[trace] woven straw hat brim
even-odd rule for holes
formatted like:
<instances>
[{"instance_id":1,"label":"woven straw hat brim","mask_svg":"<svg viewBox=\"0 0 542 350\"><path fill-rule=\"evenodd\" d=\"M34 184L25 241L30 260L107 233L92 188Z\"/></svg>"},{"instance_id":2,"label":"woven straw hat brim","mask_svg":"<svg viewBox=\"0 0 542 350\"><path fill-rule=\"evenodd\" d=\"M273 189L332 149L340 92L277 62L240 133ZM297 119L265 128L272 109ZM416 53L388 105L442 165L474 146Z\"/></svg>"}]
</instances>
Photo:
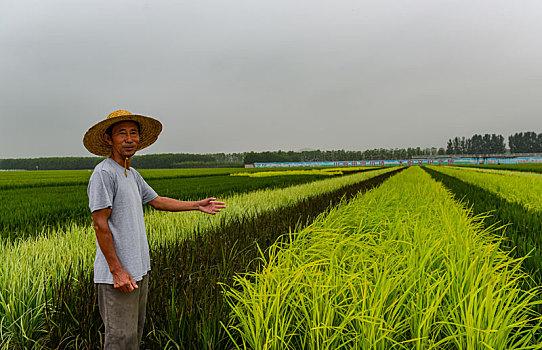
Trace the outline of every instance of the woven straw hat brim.
<instances>
[{"instance_id":1,"label":"woven straw hat brim","mask_svg":"<svg viewBox=\"0 0 542 350\"><path fill-rule=\"evenodd\" d=\"M83 140L83 144L88 151L99 156L110 156L111 152L111 147L105 139L105 135L107 128L116 123L123 121L134 121L139 123L140 127L140 141L137 149L138 151L147 147L154 143L157 139L162 130L162 124L157 120L150 117L139 115L123 115L121 116L108 118L92 126L85 134Z\"/></svg>"}]
</instances>

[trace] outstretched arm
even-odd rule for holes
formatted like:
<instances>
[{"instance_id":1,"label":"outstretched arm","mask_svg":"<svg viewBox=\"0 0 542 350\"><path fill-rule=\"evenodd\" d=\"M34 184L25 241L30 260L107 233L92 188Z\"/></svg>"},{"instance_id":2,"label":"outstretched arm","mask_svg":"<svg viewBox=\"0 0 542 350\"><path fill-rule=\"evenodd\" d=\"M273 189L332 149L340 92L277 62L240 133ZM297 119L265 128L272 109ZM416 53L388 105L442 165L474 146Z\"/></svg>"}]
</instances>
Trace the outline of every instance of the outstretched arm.
<instances>
[{"instance_id":1,"label":"outstretched arm","mask_svg":"<svg viewBox=\"0 0 542 350\"><path fill-rule=\"evenodd\" d=\"M222 209L226 207L224 202L216 201L216 198L208 198L198 201L182 201L167 197L159 196L147 203L157 210L175 212L182 211L197 210L213 215L217 213Z\"/></svg>"}]
</instances>

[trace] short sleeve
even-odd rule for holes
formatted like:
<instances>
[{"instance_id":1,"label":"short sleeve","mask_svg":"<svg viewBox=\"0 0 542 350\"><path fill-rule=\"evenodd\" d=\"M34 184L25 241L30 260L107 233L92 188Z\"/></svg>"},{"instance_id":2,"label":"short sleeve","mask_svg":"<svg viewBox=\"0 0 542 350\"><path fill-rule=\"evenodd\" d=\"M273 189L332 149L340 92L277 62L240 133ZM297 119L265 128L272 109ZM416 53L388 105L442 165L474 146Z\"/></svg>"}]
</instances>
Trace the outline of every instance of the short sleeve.
<instances>
[{"instance_id":1,"label":"short sleeve","mask_svg":"<svg viewBox=\"0 0 542 350\"><path fill-rule=\"evenodd\" d=\"M88 186L87 191L89 202L89 207L91 212L102 209L112 207L113 200L115 191L114 190L114 184L112 178L104 171L97 170L92 173Z\"/></svg>"},{"instance_id":2,"label":"short sleeve","mask_svg":"<svg viewBox=\"0 0 542 350\"><path fill-rule=\"evenodd\" d=\"M150 185L148 185L141 175L137 172L136 173L136 177L138 180L138 184L141 192L142 204L146 204L154 199L158 197L158 194L154 191Z\"/></svg>"}]
</instances>

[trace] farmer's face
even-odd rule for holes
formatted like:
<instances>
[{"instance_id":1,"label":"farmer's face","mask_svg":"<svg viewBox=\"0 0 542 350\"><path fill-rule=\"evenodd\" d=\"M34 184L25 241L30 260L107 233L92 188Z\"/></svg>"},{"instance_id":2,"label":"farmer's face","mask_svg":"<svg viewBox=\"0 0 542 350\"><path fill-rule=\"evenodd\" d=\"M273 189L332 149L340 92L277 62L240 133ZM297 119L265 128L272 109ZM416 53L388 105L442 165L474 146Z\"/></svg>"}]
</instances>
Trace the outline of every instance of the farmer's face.
<instances>
[{"instance_id":1,"label":"farmer's face","mask_svg":"<svg viewBox=\"0 0 542 350\"><path fill-rule=\"evenodd\" d=\"M139 142L139 131L136 122L130 121L124 121L113 125L112 130L111 136L108 141L112 148L112 153L115 154L116 153L124 158L128 158L133 156L136 152L138 148Z\"/></svg>"}]
</instances>

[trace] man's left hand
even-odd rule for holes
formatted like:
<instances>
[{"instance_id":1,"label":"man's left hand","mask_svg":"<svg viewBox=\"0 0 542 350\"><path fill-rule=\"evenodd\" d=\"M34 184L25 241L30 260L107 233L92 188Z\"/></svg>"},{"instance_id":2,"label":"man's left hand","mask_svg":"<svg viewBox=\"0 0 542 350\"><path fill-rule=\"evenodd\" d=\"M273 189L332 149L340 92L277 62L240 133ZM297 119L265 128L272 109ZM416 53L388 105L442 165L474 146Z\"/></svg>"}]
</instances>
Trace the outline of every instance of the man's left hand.
<instances>
[{"instance_id":1,"label":"man's left hand","mask_svg":"<svg viewBox=\"0 0 542 350\"><path fill-rule=\"evenodd\" d=\"M203 212L206 213L213 215L220 212L220 210L226 207L225 203L224 202L216 201L216 198L212 197L208 198L198 201L198 210Z\"/></svg>"}]
</instances>

